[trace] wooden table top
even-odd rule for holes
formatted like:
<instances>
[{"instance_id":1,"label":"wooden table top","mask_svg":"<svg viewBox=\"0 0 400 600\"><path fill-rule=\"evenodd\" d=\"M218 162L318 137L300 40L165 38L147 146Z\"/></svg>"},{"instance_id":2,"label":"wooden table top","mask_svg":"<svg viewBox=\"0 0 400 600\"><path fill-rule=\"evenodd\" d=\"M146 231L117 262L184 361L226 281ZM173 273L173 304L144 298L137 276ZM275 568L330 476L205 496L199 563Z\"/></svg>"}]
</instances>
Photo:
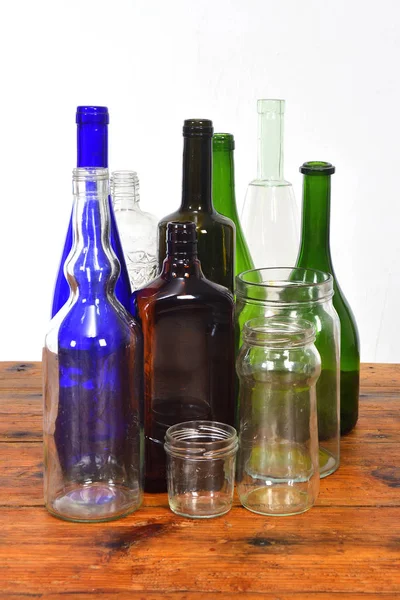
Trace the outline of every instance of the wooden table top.
<instances>
[{"instance_id":1,"label":"wooden table top","mask_svg":"<svg viewBox=\"0 0 400 600\"><path fill-rule=\"evenodd\" d=\"M176 516L169 509L166 495L145 495L144 507L129 517L105 524L77 524L64 522L49 515L42 505L42 411L40 363L9 363L0 364L0 598L18 600L31 598L89 600L228 600L345 600L400 599L400 365L363 365L359 424L353 432L342 440L342 461L338 472L322 481L317 505L307 513L290 517L262 517L246 511L238 502L226 516L209 520L190 520Z\"/></svg>"}]
</instances>

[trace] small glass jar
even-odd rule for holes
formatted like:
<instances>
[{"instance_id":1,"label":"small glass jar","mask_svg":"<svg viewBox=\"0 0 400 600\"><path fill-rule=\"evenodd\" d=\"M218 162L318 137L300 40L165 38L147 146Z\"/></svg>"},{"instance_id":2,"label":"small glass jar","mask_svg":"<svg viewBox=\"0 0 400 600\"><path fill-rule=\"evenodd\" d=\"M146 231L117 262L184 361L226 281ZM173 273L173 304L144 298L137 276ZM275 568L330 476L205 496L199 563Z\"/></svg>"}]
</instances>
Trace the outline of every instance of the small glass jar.
<instances>
[{"instance_id":1,"label":"small glass jar","mask_svg":"<svg viewBox=\"0 0 400 600\"><path fill-rule=\"evenodd\" d=\"M254 318L245 324L243 332L243 343L237 359L237 371L240 382L239 400L240 404L239 450L238 457L237 480L239 498L244 507L256 513L268 515L290 515L304 512L313 506L319 491L318 435L316 404L316 383L321 371L320 357L314 345L315 333L312 323L285 317Z\"/></svg>"},{"instance_id":2,"label":"small glass jar","mask_svg":"<svg viewBox=\"0 0 400 600\"><path fill-rule=\"evenodd\" d=\"M172 426L167 430L165 438L165 448L167 456L167 479L169 504L172 511L181 516L193 518L208 518L220 516L226 513L231 509L233 498L235 474L235 462L238 445L236 430L232 427L222 423L211 421L191 421Z\"/></svg>"},{"instance_id":3,"label":"small glass jar","mask_svg":"<svg viewBox=\"0 0 400 600\"><path fill-rule=\"evenodd\" d=\"M337 470L340 460L340 322L332 303L333 291L333 279L331 275L317 270L289 267L256 269L241 273L236 279L236 323L241 339L243 332L244 324L251 319L259 317L284 316L310 321L314 326L316 334L315 345L321 357L321 374L316 385L319 443L319 455L320 477L325 477Z\"/></svg>"}]
</instances>

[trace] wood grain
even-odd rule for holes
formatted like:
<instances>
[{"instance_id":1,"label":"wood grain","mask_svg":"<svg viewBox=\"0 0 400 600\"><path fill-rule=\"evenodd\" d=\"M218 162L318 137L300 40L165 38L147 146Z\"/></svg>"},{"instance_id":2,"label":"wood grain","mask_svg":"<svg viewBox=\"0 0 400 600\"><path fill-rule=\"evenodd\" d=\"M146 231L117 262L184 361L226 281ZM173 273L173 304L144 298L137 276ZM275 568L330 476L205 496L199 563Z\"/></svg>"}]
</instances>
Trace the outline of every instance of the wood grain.
<instances>
[{"instance_id":1,"label":"wood grain","mask_svg":"<svg viewBox=\"0 0 400 600\"><path fill-rule=\"evenodd\" d=\"M282 518L266 518L249 513L238 504L224 517L207 521L188 520L176 516L169 510L166 495L146 495L144 505L136 514L112 523L87 525L66 523L49 516L42 505L42 411L40 363L9 363L0 363L0 599L44 598L48 600L99 600L235 600L370 600L377 598L392 600L400 598L400 365L363 365L359 422L355 430L343 439L341 467L336 474L321 481L321 491L316 507L304 515Z\"/></svg>"}]
</instances>

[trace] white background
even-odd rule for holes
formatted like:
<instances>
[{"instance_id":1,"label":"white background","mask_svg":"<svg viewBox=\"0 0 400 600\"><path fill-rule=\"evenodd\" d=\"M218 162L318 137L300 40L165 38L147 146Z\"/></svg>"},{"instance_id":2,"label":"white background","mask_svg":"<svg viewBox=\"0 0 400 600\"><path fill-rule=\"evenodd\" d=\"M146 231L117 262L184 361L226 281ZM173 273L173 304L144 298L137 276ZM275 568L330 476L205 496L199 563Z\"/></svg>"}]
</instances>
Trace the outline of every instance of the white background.
<instances>
[{"instance_id":1,"label":"white background","mask_svg":"<svg viewBox=\"0 0 400 600\"><path fill-rule=\"evenodd\" d=\"M398 175L399 168L400 62L400 3L395 0L334 0L139 0L15 0L2 4L0 45L1 55L1 233L0 360L40 360L44 334L47 328L54 283L70 213L71 201L71 172L76 160L75 112L77 104L98 104L110 107L110 169L134 168L140 176L143 207L161 217L178 207L180 200L182 143L181 128L184 117L212 118L216 131L233 132L236 139L236 194L240 209L248 182L256 176L257 98L286 98L285 143L285 178L293 182L300 207L302 181L297 167L306 160L327 160L336 165L332 201L332 251L337 276L356 315L360 331L363 361L400 362L400 205Z\"/></svg>"}]
</instances>

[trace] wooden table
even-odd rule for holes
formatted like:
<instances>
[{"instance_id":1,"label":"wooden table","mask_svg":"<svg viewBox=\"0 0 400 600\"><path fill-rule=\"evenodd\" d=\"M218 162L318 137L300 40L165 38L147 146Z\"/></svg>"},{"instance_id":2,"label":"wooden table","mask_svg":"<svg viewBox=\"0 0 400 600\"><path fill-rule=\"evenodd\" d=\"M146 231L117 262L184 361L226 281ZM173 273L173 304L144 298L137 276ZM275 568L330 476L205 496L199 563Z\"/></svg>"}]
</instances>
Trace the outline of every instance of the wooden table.
<instances>
[{"instance_id":1,"label":"wooden table","mask_svg":"<svg viewBox=\"0 0 400 600\"><path fill-rule=\"evenodd\" d=\"M58 599L117 600L257 600L344 600L400 599L400 365L362 365L361 415L357 429L342 440L342 462L338 472L322 481L317 506L301 516L268 518L251 514L238 504L224 517L203 521L180 518L169 511L166 495L147 495L142 509L127 518L104 524L77 524L64 522L49 515L42 505L42 409L40 364L0 363L0 598L18 600L33 598Z\"/></svg>"}]
</instances>

